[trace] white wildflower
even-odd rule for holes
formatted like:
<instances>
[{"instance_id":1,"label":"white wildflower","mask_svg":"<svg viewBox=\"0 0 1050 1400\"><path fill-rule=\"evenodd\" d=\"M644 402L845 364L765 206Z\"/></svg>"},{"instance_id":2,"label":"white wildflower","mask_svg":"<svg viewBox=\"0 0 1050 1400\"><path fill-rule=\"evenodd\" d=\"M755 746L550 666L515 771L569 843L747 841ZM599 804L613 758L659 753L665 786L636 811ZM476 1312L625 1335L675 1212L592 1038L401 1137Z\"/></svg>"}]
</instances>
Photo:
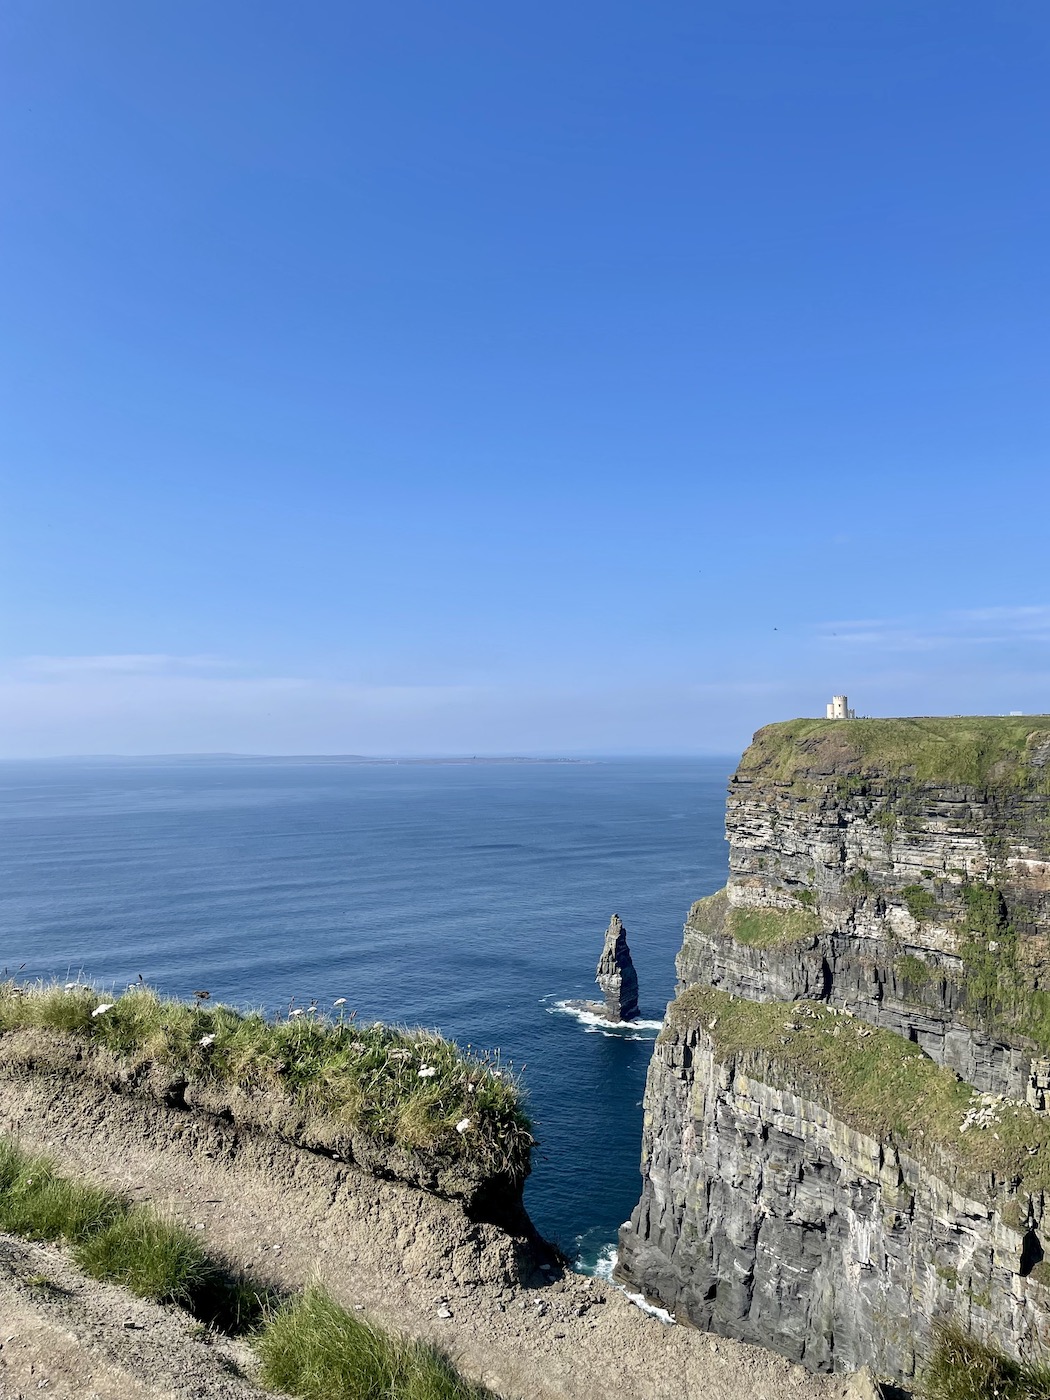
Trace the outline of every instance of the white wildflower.
<instances>
[{"instance_id":1,"label":"white wildflower","mask_svg":"<svg viewBox=\"0 0 1050 1400\"><path fill-rule=\"evenodd\" d=\"M206 1047L210 1046L216 1039L216 1034L210 1033L201 1037L199 1043L201 1046Z\"/></svg>"},{"instance_id":2,"label":"white wildflower","mask_svg":"<svg viewBox=\"0 0 1050 1400\"><path fill-rule=\"evenodd\" d=\"M67 982L64 989L68 990L77 988L80 984L73 982Z\"/></svg>"},{"instance_id":3,"label":"white wildflower","mask_svg":"<svg viewBox=\"0 0 1050 1400\"><path fill-rule=\"evenodd\" d=\"M437 1072L436 1067L429 1065L423 1065L418 1072L418 1077L423 1078L430 1078L436 1075Z\"/></svg>"},{"instance_id":4,"label":"white wildflower","mask_svg":"<svg viewBox=\"0 0 1050 1400\"><path fill-rule=\"evenodd\" d=\"M91 1016L96 1017L102 1015L115 1007L115 1003L102 1003L94 1009Z\"/></svg>"},{"instance_id":5,"label":"white wildflower","mask_svg":"<svg viewBox=\"0 0 1050 1400\"><path fill-rule=\"evenodd\" d=\"M305 1013L302 1008L297 1008L290 1011L289 1014L292 1017L298 1017Z\"/></svg>"},{"instance_id":6,"label":"white wildflower","mask_svg":"<svg viewBox=\"0 0 1050 1400\"><path fill-rule=\"evenodd\" d=\"M468 1116L458 1121L456 1127L456 1131L461 1134L465 1133L471 1126L472 1121Z\"/></svg>"},{"instance_id":7,"label":"white wildflower","mask_svg":"<svg viewBox=\"0 0 1050 1400\"><path fill-rule=\"evenodd\" d=\"M346 1004L346 998L344 997L336 998L333 1004L335 1006L341 1006Z\"/></svg>"}]
</instances>

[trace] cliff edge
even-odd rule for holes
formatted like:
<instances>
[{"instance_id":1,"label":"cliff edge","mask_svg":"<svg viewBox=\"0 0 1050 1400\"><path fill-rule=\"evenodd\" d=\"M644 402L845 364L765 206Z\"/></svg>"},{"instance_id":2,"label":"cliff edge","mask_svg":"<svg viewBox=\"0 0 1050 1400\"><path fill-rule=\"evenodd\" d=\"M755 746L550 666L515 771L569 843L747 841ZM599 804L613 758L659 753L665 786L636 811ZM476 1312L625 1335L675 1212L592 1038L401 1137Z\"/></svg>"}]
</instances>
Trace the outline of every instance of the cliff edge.
<instances>
[{"instance_id":1,"label":"cliff edge","mask_svg":"<svg viewBox=\"0 0 1050 1400\"><path fill-rule=\"evenodd\" d=\"M646 1093L641 1200L620 1238L619 1276L703 1328L768 1344L819 1371L868 1365L893 1380L908 1381L929 1355L936 1321L950 1321L1021 1359L1050 1342L1050 1280L1044 1198L1050 1174L1050 717L792 721L760 729L730 782L726 814L731 874L726 888L692 906L678 960L679 988L653 1058Z\"/></svg>"}]
</instances>

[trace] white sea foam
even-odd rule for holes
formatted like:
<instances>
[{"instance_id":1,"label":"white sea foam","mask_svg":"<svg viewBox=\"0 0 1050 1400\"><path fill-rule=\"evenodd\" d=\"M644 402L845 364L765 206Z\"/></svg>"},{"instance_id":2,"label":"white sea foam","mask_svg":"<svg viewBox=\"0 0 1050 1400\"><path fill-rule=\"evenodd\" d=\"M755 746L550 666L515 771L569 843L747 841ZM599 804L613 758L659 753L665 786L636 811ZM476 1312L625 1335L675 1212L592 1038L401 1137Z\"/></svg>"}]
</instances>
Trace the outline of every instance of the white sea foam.
<instances>
[{"instance_id":1,"label":"white sea foam","mask_svg":"<svg viewBox=\"0 0 1050 1400\"><path fill-rule=\"evenodd\" d=\"M617 1258L616 1244L609 1244L600 1251L593 1272L594 1276L600 1278L623 1293L630 1302L644 1312L655 1317L665 1325L674 1325L676 1321L675 1316L667 1310L648 1302L642 1294L630 1291L614 1281L612 1277Z\"/></svg>"},{"instance_id":2,"label":"white sea foam","mask_svg":"<svg viewBox=\"0 0 1050 1400\"><path fill-rule=\"evenodd\" d=\"M626 1022L614 1022L567 1000L559 1000L545 1006L548 1013L563 1013L574 1017L588 1033L616 1034L629 1039L639 1040L652 1038L650 1036L637 1035L638 1031L659 1032L663 1025L662 1020L639 1019ZM548 998L541 999L546 1004Z\"/></svg>"}]
</instances>

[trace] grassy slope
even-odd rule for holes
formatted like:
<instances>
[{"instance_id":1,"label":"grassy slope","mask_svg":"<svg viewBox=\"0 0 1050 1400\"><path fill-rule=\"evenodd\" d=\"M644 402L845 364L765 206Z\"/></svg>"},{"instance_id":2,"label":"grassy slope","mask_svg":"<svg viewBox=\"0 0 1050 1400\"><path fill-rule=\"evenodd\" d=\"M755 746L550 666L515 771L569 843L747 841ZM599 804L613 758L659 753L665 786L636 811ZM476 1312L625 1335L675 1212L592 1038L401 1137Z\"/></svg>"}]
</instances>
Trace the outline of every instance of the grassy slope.
<instances>
[{"instance_id":1,"label":"grassy slope","mask_svg":"<svg viewBox=\"0 0 1050 1400\"><path fill-rule=\"evenodd\" d=\"M292 1015L276 1021L205 1002L190 1005L162 999L146 988L130 990L112 1000L91 986L24 985L0 982L0 1033L31 1027L51 1031L106 1050L128 1066L158 1063L199 1082L289 1095L304 1108L414 1151L436 1152L478 1163L487 1173L507 1171L522 1179L527 1173L532 1139L518 1084L496 1060L468 1056L434 1032L397 1030L380 1024L360 1025L351 1017L328 1019L317 1014Z\"/></svg>"},{"instance_id":2,"label":"grassy slope","mask_svg":"<svg viewBox=\"0 0 1050 1400\"><path fill-rule=\"evenodd\" d=\"M1050 739L1050 716L996 717L949 717L849 720L797 719L760 728L742 758L737 772L744 775L786 781L812 773L861 774L871 772L941 784L1024 786L1031 776L1026 760L1031 735L1037 740Z\"/></svg>"},{"instance_id":3,"label":"grassy slope","mask_svg":"<svg viewBox=\"0 0 1050 1400\"><path fill-rule=\"evenodd\" d=\"M806 907L788 910L771 907L747 906L728 907L726 888L695 902L690 909L689 925L714 936L728 936L741 943L758 948L774 948L787 947L811 938L821 930L821 921L815 911Z\"/></svg>"},{"instance_id":4,"label":"grassy slope","mask_svg":"<svg viewBox=\"0 0 1050 1400\"><path fill-rule=\"evenodd\" d=\"M954 1169L969 1188L985 1195L991 1173L1001 1182L1016 1178L1022 1191L1050 1190L1050 1119L1014 1102L985 1106L980 1095L903 1038L817 1003L756 1003L697 984L672 1003L662 1036L666 1038L685 1027L700 1026L713 1040L719 1061L750 1052L762 1052L768 1059L770 1081L802 1096L816 1100L847 1126L881 1140L893 1140L915 1158L939 1170Z\"/></svg>"}]
</instances>

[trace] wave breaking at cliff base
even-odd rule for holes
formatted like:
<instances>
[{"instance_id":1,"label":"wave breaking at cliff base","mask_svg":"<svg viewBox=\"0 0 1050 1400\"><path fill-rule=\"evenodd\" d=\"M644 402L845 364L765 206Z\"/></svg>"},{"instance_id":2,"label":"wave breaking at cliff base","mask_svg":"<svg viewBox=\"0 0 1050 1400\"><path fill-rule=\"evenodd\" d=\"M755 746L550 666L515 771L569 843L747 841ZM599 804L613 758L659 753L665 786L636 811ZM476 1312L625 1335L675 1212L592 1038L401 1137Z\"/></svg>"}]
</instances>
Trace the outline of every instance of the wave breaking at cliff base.
<instances>
[{"instance_id":1,"label":"wave breaking at cliff base","mask_svg":"<svg viewBox=\"0 0 1050 1400\"><path fill-rule=\"evenodd\" d=\"M639 1040L653 1039L663 1027L663 1020L643 1019L620 1022L613 1022L566 999L553 1001L543 998L548 1014L562 1013L571 1016L579 1022L587 1033L600 1033L610 1036L616 1035L626 1039Z\"/></svg>"},{"instance_id":2,"label":"wave breaking at cliff base","mask_svg":"<svg viewBox=\"0 0 1050 1400\"><path fill-rule=\"evenodd\" d=\"M665 1309L647 1301L643 1294L630 1291L614 1279L613 1275L617 1259L616 1244L609 1244L600 1252L593 1270L594 1275L621 1291L628 1300L642 1311L655 1317L666 1325L675 1325L676 1321L675 1315Z\"/></svg>"}]
</instances>

